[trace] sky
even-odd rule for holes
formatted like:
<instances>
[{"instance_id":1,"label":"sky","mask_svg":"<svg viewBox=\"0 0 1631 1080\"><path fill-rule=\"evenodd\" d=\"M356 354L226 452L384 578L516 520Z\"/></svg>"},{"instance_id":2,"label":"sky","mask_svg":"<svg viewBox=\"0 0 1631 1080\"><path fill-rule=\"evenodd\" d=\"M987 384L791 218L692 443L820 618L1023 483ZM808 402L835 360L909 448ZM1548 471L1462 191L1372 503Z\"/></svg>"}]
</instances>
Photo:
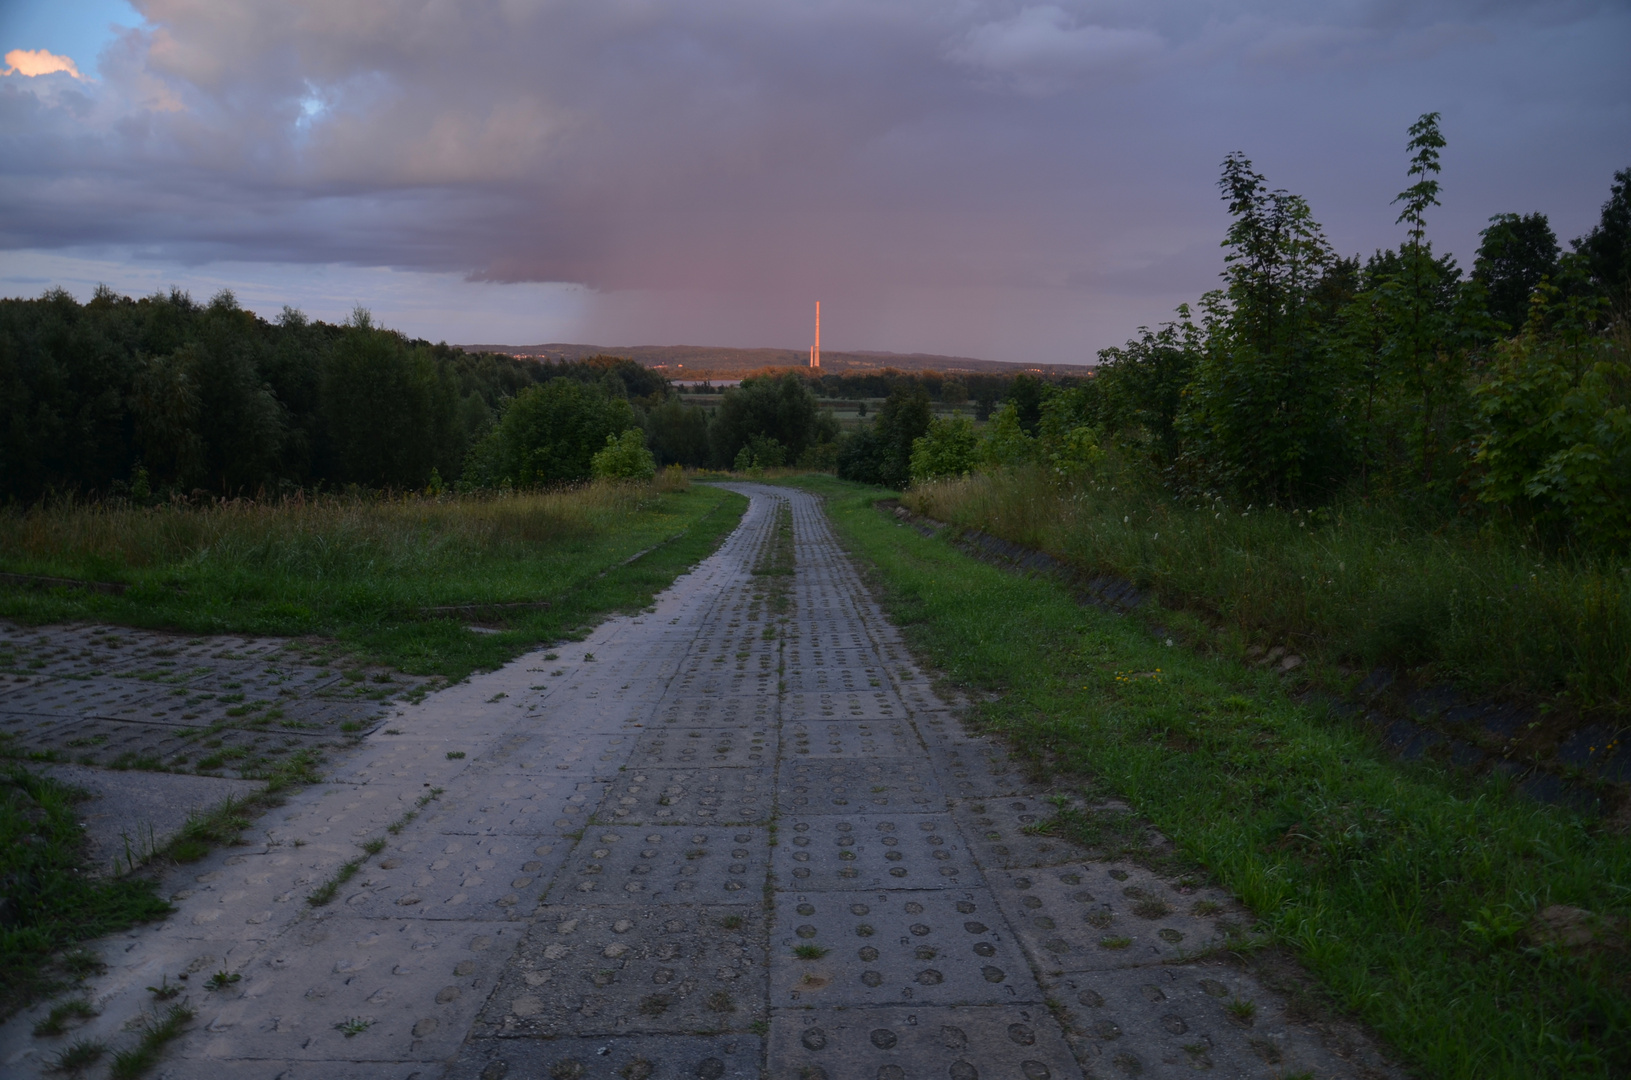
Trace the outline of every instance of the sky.
<instances>
[{"instance_id":1,"label":"sky","mask_svg":"<svg viewBox=\"0 0 1631 1080\"><path fill-rule=\"evenodd\" d=\"M180 286L202 299L230 287L245 306L272 317L286 304L337 322L360 303L388 327L450 343L681 344L807 348L817 299L822 301L824 349L943 353L1019 362L1082 363L1217 284L1226 216L1215 183L1225 154L1243 151L1272 184L1304 196L1339 253L1367 253L1403 240L1392 198L1407 185L1406 129L1424 111L1443 113L1443 205L1429 215L1429 238L1468 267L1491 214L1544 212L1564 242L1594 225L1615 171L1631 167L1631 10L1626 0L1057 0L345 0L0 0L0 296L34 296L59 285L84 299L101 282L132 296Z\"/></svg>"}]
</instances>

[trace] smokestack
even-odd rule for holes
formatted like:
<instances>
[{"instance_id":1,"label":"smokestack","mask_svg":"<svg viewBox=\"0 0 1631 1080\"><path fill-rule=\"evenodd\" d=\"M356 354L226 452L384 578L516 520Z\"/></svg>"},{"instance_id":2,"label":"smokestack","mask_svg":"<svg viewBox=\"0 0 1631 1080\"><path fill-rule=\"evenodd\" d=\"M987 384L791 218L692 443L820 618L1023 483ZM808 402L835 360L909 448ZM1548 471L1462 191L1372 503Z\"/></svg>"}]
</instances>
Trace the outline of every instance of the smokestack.
<instances>
[{"instance_id":1,"label":"smokestack","mask_svg":"<svg viewBox=\"0 0 1631 1080\"><path fill-rule=\"evenodd\" d=\"M819 369L820 365L820 302L816 301L815 337L810 356L810 368Z\"/></svg>"}]
</instances>

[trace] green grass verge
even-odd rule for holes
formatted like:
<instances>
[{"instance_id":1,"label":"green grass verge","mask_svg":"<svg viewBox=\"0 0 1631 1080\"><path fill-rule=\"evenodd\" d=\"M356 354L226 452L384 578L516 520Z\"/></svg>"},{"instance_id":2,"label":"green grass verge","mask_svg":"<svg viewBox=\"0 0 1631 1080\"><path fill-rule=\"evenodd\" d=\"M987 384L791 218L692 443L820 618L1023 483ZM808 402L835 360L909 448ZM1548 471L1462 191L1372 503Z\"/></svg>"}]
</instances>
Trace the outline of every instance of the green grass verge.
<instances>
[{"instance_id":1,"label":"green grass verge","mask_svg":"<svg viewBox=\"0 0 1631 1080\"><path fill-rule=\"evenodd\" d=\"M76 973L73 962L52 964L52 956L71 945L168 913L172 907L157 894L155 881L139 878L90 878L82 869L84 835L74 810L79 796L69 787L16 767L0 773L0 1018L22 1005L67 984Z\"/></svg>"},{"instance_id":2,"label":"green grass verge","mask_svg":"<svg viewBox=\"0 0 1631 1080\"><path fill-rule=\"evenodd\" d=\"M0 571L126 584L119 596L75 588L32 589L0 585L0 616L34 624L77 620L194 632L308 636L331 640L358 659L454 680L499 666L529 648L569 635L611 611L641 606L685 569L708 554L737 523L747 500L713 487L597 486L562 491L487 497L351 500L338 498L276 503L230 503L202 508L77 505L0 513ZM473 633L468 616L434 617L426 608L541 602L547 609L504 613L499 633Z\"/></svg>"},{"instance_id":3,"label":"green grass verge","mask_svg":"<svg viewBox=\"0 0 1631 1080\"><path fill-rule=\"evenodd\" d=\"M1078 606L1064 588L1048 580L1022 577L971 559L944 541L898 525L871 505L887 493L818 477L786 481L822 493L838 535L873 576L887 609L917 648L959 685L1001 692L999 699L978 706L978 720L1054 770L1085 777L1084 785L1125 799L1258 914L1269 933L1294 950L1339 1005L1368 1022L1425 1075L1460 1078L1605 1077L1631 1075L1631 970L1623 935L1631 909L1631 840L1603 832L1568 810L1536 804L1494 782L1389 759L1369 734L1289 699L1274 676L1163 644L1140 621ZM1566 948L1536 931L1535 915L1552 904L1594 912L1595 938Z\"/></svg>"}]
</instances>

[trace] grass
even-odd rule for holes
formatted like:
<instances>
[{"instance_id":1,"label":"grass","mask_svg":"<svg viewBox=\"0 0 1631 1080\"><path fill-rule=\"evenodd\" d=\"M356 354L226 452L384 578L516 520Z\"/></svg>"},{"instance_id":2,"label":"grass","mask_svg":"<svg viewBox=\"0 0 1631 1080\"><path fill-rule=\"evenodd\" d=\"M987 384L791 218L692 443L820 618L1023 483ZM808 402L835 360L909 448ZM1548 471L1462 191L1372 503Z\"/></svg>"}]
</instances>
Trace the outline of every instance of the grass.
<instances>
[{"instance_id":1,"label":"grass","mask_svg":"<svg viewBox=\"0 0 1631 1080\"><path fill-rule=\"evenodd\" d=\"M115 1053L109 1075L113 1080L134 1080L149 1070L156 1064L165 1045L179 1037L184 1027L195 1015L193 1009L181 1004L171 1005L162 1015L144 1016L139 1027L140 1034L136 1047Z\"/></svg>"},{"instance_id":2,"label":"grass","mask_svg":"<svg viewBox=\"0 0 1631 1080\"><path fill-rule=\"evenodd\" d=\"M1565 698L1578 708L1624 714L1631 705L1631 565L1625 560L1547 553L1513 530L1474 523L1473 519L1416 521L1407 508L1350 503L1311 512L1173 499L1130 470L1111 468L1100 478L1068 485L1035 470L938 482L910 490L901 500L916 512L1046 551L1092 573L1114 573L1155 592L1168 609L1192 608L1238 631L1244 638L1359 664L1421 669L1427 677L1448 677L1477 691Z\"/></svg>"},{"instance_id":3,"label":"grass","mask_svg":"<svg viewBox=\"0 0 1631 1080\"><path fill-rule=\"evenodd\" d=\"M1264 932L1296 953L1337 1006L1366 1020L1422 1075L1452 1078L1610 1077L1631 1074L1631 972L1623 930L1631 913L1631 840L1565 808L1536 804L1495 780L1455 773L1429 762L1396 762L1365 731L1288 698L1278 676L1166 644L1134 620L1079 606L1056 582L1006 572L963 555L945 539L902 528L871 505L887 493L812 477L799 483L827 495L828 512L841 539L869 570L883 601L910 641L956 684L977 691L976 723L1007 737L1019 753L1093 798L1119 796L1258 914ZM1554 904L1594 912L1601 932L1568 942L1543 932L1538 914ZM1127 680L1117 674L1158 669L1164 678Z\"/></svg>"},{"instance_id":4,"label":"grass","mask_svg":"<svg viewBox=\"0 0 1631 1080\"><path fill-rule=\"evenodd\" d=\"M97 1015L94 1009L88 1001L82 998L75 998L56 1004L49 1010L48 1014L33 1026L32 1033L37 1037L57 1036L66 1033L70 1022L76 1020L88 1020Z\"/></svg>"},{"instance_id":5,"label":"grass","mask_svg":"<svg viewBox=\"0 0 1631 1080\"><path fill-rule=\"evenodd\" d=\"M61 1051L48 1067L48 1071L55 1073L76 1074L81 1072L98 1062L107 1052L106 1044L95 1040L83 1039L76 1041Z\"/></svg>"},{"instance_id":6,"label":"grass","mask_svg":"<svg viewBox=\"0 0 1631 1080\"><path fill-rule=\"evenodd\" d=\"M371 857L386 849L387 843L384 837L375 837L358 844L365 854L341 865L332 877L307 896L308 905L314 907L324 906L333 901L340 886L349 881ZM434 788L416 800L415 806L386 827L389 833L396 836L412 821L427 804L443 793L443 788ZM232 982L238 978L234 974Z\"/></svg>"},{"instance_id":7,"label":"grass","mask_svg":"<svg viewBox=\"0 0 1631 1080\"><path fill-rule=\"evenodd\" d=\"M244 633L331 638L361 662L387 664L407 672L455 679L499 666L527 649L565 637L611 610L635 609L712 549L736 524L746 499L711 486L597 485L546 492L490 496L376 498L314 497L268 502L231 501L200 507L70 503L0 511L0 571L126 585L122 595L61 586L45 590L0 585L0 616L31 624L77 620L204 633ZM498 633L473 633L466 626L475 616L497 624Z\"/></svg>"},{"instance_id":8,"label":"grass","mask_svg":"<svg viewBox=\"0 0 1631 1080\"><path fill-rule=\"evenodd\" d=\"M172 907L157 894L155 882L139 878L92 878L82 872L84 833L74 810L81 794L60 783L16 767L0 772L0 1018L64 985L66 980L91 970L70 952L54 963L52 957L73 945L168 913Z\"/></svg>"}]
</instances>

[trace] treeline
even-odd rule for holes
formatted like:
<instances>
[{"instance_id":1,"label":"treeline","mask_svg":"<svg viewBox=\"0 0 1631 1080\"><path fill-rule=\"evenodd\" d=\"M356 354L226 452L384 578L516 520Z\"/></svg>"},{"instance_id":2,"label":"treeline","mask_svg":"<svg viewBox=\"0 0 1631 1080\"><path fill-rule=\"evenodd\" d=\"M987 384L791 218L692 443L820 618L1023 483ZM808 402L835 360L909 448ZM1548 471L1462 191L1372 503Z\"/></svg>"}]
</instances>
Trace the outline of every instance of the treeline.
<instances>
[{"instance_id":1,"label":"treeline","mask_svg":"<svg viewBox=\"0 0 1631 1080\"><path fill-rule=\"evenodd\" d=\"M1237 152L1224 161L1220 186L1233 220L1225 239L1224 285L1167 323L1101 355L1095 379L1071 389L1042 387L1041 401L1006 406L980 439L954 421L937 421L921 446L919 478L967 470L983 461L1045 460L1063 471L1084 466L1111 443L1148 470L1172 495L1298 507L1350 495L1416 507L1425 521L1460 513L1487 513L1537 530L1551 543L1614 551L1631 546L1631 169L1616 173L1598 225L1563 251L1544 214L1500 214L1490 219L1469 275L1431 245L1427 216L1439 202L1439 154L1445 144L1436 114L1426 114L1408 132L1410 186L1395 199L1406 234L1399 247L1362 258L1335 255L1304 198L1274 188Z\"/></svg>"},{"instance_id":2,"label":"treeline","mask_svg":"<svg viewBox=\"0 0 1631 1080\"><path fill-rule=\"evenodd\" d=\"M417 488L460 480L474 451L491 438L510 403L533 388L572 383L597 400L621 404L623 421L670 396L665 379L631 361L602 357L568 363L544 364L430 344L376 326L360 308L346 326L312 321L288 307L274 323L241 308L228 291L201 305L179 290L133 301L103 287L83 306L61 289L34 300L0 300L0 501L33 501L49 494L162 496L198 492L245 497L311 487Z\"/></svg>"},{"instance_id":3,"label":"treeline","mask_svg":"<svg viewBox=\"0 0 1631 1080\"><path fill-rule=\"evenodd\" d=\"M371 489L526 487L582 481L595 474L594 456L637 429L658 464L729 467L792 465L832 468L839 428L799 373L748 380L712 410L685 403L663 376L629 359L605 356L558 362L523 360L429 343L377 326L362 308L343 326L314 321L287 307L275 322L242 309L228 290L201 305L180 290L134 300L103 287L84 305L59 288L35 300L0 300L0 502L30 503L52 494L149 500L200 495L247 497L353 485Z\"/></svg>"}]
</instances>

